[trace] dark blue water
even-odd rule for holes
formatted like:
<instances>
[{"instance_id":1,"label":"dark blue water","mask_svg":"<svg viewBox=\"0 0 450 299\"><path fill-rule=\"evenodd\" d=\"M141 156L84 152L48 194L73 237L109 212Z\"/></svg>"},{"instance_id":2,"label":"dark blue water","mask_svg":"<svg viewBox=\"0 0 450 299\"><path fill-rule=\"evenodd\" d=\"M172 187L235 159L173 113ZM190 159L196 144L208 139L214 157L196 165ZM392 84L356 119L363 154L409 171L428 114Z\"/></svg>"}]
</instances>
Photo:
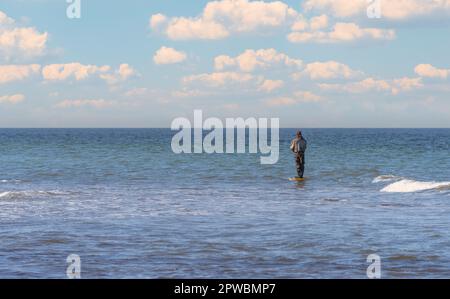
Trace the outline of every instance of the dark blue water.
<instances>
[{"instance_id":1,"label":"dark blue water","mask_svg":"<svg viewBox=\"0 0 450 299\"><path fill-rule=\"evenodd\" d=\"M66 278L66 256L75 253L82 258L82 278L366 278L367 255L375 253L381 257L383 278L438 278L450 276L450 178L450 129L416 130L312 129L303 131L309 143L305 182L295 183L287 180L295 174L294 160L288 146L296 130L281 130L280 159L276 165L260 165L259 155L244 154L186 155L173 154L170 145L173 131L159 129L49 129L0 129L0 278Z\"/></svg>"}]
</instances>

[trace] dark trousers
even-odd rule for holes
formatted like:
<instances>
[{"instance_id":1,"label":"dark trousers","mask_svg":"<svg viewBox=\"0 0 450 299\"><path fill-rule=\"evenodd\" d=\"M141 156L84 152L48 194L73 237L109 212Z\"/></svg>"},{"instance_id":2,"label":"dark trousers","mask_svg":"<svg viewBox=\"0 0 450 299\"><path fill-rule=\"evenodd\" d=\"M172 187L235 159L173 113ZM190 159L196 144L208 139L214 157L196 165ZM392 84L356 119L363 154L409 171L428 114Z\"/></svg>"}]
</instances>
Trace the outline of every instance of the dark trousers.
<instances>
[{"instance_id":1,"label":"dark trousers","mask_svg":"<svg viewBox=\"0 0 450 299\"><path fill-rule=\"evenodd\" d=\"M303 153L297 153L296 156L296 167L298 175L298 177L303 178L304 173L305 159L305 154Z\"/></svg>"}]
</instances>

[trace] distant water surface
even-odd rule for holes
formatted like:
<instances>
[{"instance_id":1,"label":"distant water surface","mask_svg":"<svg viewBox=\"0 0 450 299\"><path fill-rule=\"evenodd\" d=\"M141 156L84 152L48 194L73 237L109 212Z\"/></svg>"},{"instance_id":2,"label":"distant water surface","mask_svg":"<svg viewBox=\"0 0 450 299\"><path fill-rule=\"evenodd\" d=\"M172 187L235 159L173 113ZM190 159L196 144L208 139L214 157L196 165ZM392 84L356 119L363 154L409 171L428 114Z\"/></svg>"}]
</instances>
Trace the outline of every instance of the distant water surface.
<instances>
[{"instance_id":1,"label":"distant water surface","mask_svg":"<svg viewBox=\"0 0 450 299\"><path fill-rule=\"evenodd\" d=\"M82 257L82 278L366 278L367 255L375 253L382 258L382 277L387 278L450 278L450 129L309 129L303 131L308 143L306 175L308 179L302 183L289 182L288 178L295 175L295 165L288 146L296 130L281 129L280 160L276 165L261 165L258 154L177 155L172 153L170 145L173 132L167 129L0 129L0 278L65 278L67 256L74 253Z\"/></svg>"}]
</instances>

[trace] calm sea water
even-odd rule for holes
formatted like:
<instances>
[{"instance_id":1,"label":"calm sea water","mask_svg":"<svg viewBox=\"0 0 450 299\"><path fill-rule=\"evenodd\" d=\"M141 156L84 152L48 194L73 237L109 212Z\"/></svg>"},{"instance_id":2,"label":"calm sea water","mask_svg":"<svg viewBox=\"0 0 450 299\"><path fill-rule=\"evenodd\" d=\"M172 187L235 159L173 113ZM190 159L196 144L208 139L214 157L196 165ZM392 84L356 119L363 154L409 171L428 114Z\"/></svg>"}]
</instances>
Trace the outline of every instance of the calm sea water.
<instances>
[{"instance_id":1,"label":"calm sea water","mask_svg":"<svg viewBox=\"0 0 450 299\"><path fill-rule=\"evenodd\" d=\"M307 180L301 184L286 180L295 175L294 161L288 145L296 130L281 130L280 161L275 165L260 165L259 155L174 155L170 146L173 131L161 129L1 129L0 134L0 278L66 278L67 256L76 253L82 258L82 278L366 278L368 254L375 253L381 257L383 278L450 278L450 130L376 129L317 129L303 130L309 143L306 171Z\"/></svg>"}]
</instances>

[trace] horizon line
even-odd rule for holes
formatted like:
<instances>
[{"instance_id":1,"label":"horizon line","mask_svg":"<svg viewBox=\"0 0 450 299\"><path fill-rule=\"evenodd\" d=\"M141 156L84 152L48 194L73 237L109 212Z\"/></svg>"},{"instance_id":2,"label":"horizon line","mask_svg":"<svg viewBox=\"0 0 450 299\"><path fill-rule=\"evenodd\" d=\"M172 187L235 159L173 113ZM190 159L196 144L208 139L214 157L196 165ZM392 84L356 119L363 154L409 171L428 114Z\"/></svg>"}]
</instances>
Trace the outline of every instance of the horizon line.
<instances>
[{"instance_id":1,"label":"horizon line","mask_svg":"<svg viewBox=\"0 0 450 299\"><path fill-rule=\"evenodd\" d=\"M0 127L0 130L29 129L29 130L34 129L166 129L171 130L171 127ZM450 129L450 127L304 127L298 126L300 127L279 127L279 129L338 129ZM211 131L206 129L195 127L190 128L193 129L202 129L206 131ZM224 127L223 129L228 129L228 127ZM229 127L232 128L238 129L235 127ZM269 130L272 127L268 127ZM173 131L180 130L178 129Z\"/></svg>"}]
</instances>

